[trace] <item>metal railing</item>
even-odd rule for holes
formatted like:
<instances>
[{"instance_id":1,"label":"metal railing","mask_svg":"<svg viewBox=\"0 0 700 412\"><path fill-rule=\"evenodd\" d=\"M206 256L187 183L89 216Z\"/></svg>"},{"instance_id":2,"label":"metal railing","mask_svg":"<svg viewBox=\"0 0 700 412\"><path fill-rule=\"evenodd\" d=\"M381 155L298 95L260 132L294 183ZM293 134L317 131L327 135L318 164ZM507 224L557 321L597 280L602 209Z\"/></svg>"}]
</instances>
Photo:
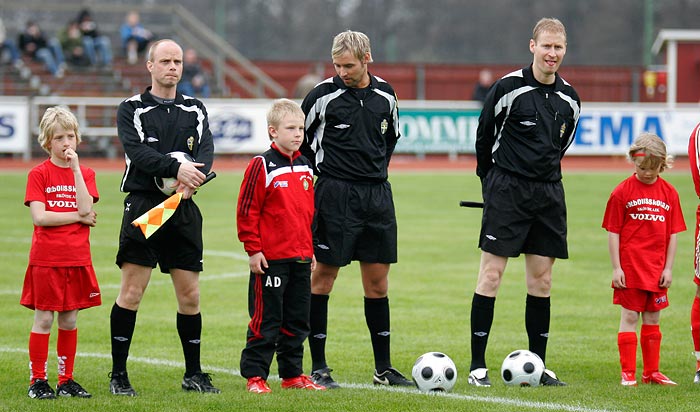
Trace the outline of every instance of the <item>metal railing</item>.
<instances>
[{"instance_id":1,"label":"metal railing","mask_svg":"<svg viewBox=\"0 0 700 412\"><path fill-rule=\"evenodd\" d=\"M287 95L286 89L261 70L216 33L206 26L184 7L180 5L173 5L174 15L181 20L182 25L175 21L172 28L180 37L189 41L195 40L201 48L201 54L213 62L218 83L224 84L224 78L230 78L253 96L258 98L271 97L283 97ZM238 71L226 64L226 59L231 59L242 71L251 75L256 80L257 85L248 81ZM273 93L269 96L266 91Z\"/></svg>"},{"instance_id":2,"label":"metal railing","mask_svg":"<svg viewBox=\"0 0 700 412\"><path fill-rule=\"evenodd\" d=\"M117 108L124 98L102 97L78 97L50 96L38 97L28 99L29 116L28 117L30 134L29 138L32 144L28 153L23 154L23 158L28 159L32 157L32 151L41 152L36 143L36 138L40 132L39 125L40 118L48 107L58 105L68 106L76 116L80 125L80 130L84 144L94 145L96 150L100 151L100 155L109 158L115 158L118 154L118 145L113 144L117 137L116 118ZM95 109L100 109L102 113L101 120L88 114Z\"/></svg>"}]
</instances>

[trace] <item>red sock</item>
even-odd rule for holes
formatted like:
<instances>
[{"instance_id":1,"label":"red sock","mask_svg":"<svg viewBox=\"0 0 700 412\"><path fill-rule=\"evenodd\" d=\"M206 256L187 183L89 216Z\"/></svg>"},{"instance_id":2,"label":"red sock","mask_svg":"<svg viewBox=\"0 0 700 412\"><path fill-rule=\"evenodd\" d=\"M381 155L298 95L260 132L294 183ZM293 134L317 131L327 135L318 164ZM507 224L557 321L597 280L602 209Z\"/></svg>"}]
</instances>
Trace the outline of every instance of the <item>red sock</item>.
<instances>
[{"instance_id":1,"label":"red sock","mask_svg":"<svg viewBox=\"0 0 700 412\"><path fill-rule=\"evenodd\" d=\"M622 372L636 373L636 356L638 340L635 332L618 332L618 346L620 359L620 363Z\"/></svg>"},{"instance_id":2,"label":"red sock","mask_svg":"<svg viewBox=\"0 0 700 412\"><path fill-rule=\"evenodd\" d=\"M73 330L66 330L58 328L57 348L58 364L58 384L60 385L73 378L73 373L75 357L77 349L77 328Z\"/></svg>"},{"instance_id":3,"label":"red sock","mask_svg":"<svg viewBox=\"0 0 700 412\"><path fill-rule=\"evenodd\" d=\"M691 334L693 342L695 352L700 352L700 299L696 296L693 301L691 309L690 317L691 327ZM700 369L700 360L697 368Z\"/></svg>"},{"instance_id":4,"label":"red sock","mask_svg":"<svg viewBox=\"0 0 700 412\"><path fill-rule=\"evenodd\" d=\"M659 369L660 347L662 336L658 325L651 325L643 324L641 328L641 344L644 367L643 376L649 376L652 372L657 372Z\"/></svg>"},{"instance_id":5,"label":"red sock","mask_svg":"<svg viewBox=\"0 0 700 412\"><path fill-rule=\"evenodd\" d=\"M42 334L31 331L29 339L29 349L30 369L31 373L30 384L33 384L35 380L39 379L46 380L47 378L47 374L46 369L47 365L49 341L50 334Z\"/></svg>"}]
</instances>

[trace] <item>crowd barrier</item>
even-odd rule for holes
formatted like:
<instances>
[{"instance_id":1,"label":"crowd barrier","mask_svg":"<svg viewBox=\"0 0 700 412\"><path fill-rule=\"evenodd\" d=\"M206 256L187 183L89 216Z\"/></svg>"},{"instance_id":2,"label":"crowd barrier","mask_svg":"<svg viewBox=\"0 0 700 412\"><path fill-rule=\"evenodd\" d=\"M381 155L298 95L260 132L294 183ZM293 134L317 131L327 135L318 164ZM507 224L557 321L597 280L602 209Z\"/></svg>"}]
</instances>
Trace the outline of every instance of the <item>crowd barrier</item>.
<instances>
[{"instance_id":1,"label":"crowd barrier","mask_svg":"<svg viewBox=\"0 0 700 412\"><path fill-rule=\"evenodd\" d=\"M677 105L672 107L656 103L583 103L576 135L568 154L605 156L624 154L635 137L644 130L659 135L667 144L670 154L677 155L687 153L688 134L700 120L698 105ZM61 104L69 106L77 114L84 139L103 140L106 147L118 145L116 126L116 109L122 98L51 97L0 97L0 153L12 153L27 159L31 157L33 143L38 133L38 124L45 107ZM396 153L413 154L446 154L453 155L473 153L480 106L476 101L400 101L400 132L402 136L396 148ZM222 154L231 153L250 154L262 152L269 146L265 117L271 101L267 99L205 99L216 152Z\"/></svg>"}]
</instances>

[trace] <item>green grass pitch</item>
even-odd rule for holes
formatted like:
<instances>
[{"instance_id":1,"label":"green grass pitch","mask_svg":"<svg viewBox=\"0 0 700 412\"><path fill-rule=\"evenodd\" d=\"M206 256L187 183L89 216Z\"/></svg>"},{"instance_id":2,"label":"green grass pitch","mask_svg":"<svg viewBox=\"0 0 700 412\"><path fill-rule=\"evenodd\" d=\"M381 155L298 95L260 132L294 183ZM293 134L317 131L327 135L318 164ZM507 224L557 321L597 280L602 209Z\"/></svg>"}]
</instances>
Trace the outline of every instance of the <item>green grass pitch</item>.
<instances>
[{"instance_id":1,"label":"green grass pitch","mask_svg":"<svg viewBox=\"0 0 700 412\"><path fill-rule=\"evenodd\" d=\"M522 258L510 260L496 304L496 314L487 355L493 388L473 388L466 383L469 364L469 308L478 270L479 252L476 246L481 211L457 207L460 200L479 200L480 186L472 171L450 172L394 172L391 178L399 224L399 263L391 268L389 293L392 319L392 363L408 376L416 358L426 351L442 351L454 359L460 376L452 394L431 396L412 390L377 389L371 386L373 360L363 313L362 292L356 263L342 270L330 299L327 357L343 389L321 393L280 390L274 362L271 377L272 393L266 396L245 393L245 381L237 372L247 324L247 259L235 234L235 207L242 171L223 172L195 196L205 217L205 270L200 277L203 320L202 363L222 392L219 396L184 393L179 387L184 368L175 326L176 304L169 278L155 270L139 311L129 366L131 381L140 395L130 400L109 395L107 374L110 369L109 312L118 292L120 272L114 264L123 195L117 191L121 173L98 171L98 223L91 236L94 265L103 291L103 306L80 312L78 353L74 378L93 394L93 398L38 401L27 398L28 370L27 342L34 315L18 303L33 228L28 208L22 205L27 172L1 172L0 201L3 205L1 243L0 301L2 316L0 347L0 411L317 411L424 411L446 410L481 411L655 411L668 408L678 411L696 410L699 387L691 383L696 368L689 328L689 311L695 289L692 279L694 213L697 201L690 176L685 170L673 170L662 175L679 189L689 231L680 234L669 307L662 314L661 370L679 383L679 387L640 386L636 388L621 388L616 337L620 310L611 304L610 273L606 233L600 226L605 205L611 189L631 172L564 174L568 207L570 259L555 263L548 366L570 385L564 388L507 388L499 378L501 360L512 350L528 347L524 326L525 285ZM49 355L49 380L55 385L56 375L54 324ZM638 380L641 373L641 354L638 350ZM305 371L309 372L310 358L305 357Z\"/></svg>"}]
</instances>

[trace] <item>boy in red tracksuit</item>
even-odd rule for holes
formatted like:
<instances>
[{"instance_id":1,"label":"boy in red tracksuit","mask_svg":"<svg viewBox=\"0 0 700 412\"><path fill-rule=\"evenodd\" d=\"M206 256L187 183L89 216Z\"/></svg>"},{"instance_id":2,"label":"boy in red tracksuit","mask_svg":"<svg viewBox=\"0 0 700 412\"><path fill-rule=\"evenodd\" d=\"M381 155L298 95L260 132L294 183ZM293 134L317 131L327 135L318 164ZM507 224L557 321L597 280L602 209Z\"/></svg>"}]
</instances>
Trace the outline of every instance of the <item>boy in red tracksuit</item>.
<instances>
[{"instance_id":1,"label":"boy in red tracksuit","mask_svg":"<svg viewBox=\"0 0 700 412\"><path fill-rule=\"evenodd\" d=\"M272 356L276 353L282 389L297 388L315 390L326 390L324 386L313 383L310 378L302 373L303 343L309 334L310 286L310 273L315 264L311 228L314 212L313 170L309 161L298 151L304 137L304 115L299 105L289 99L279 99L274 102L267 114L268 133L272 143L269 150L253 158L246 169L239 194L237 208L237 222L238 236L249 256L250 277L248 302L251 320L248 325L246 346L242 352L240 364L241 375L248 380L247 391L257 393L267 393L271 391L267 383Z\"/></svg>"},{"instance_id":2,"label":"boy in red tracksuit","mask_svg":"<svg viewBox=\"0 0 700 412\"><path fill-rule=\"evenodd\" d=\"M612 267L613 303L621 306L621 314L618 336L618 345L621 368L621 385L626 386L636 386L637 325L641 314L642 323L640 335L643 363L642 382L647 384L676 385L673 381L659 371L660 346L662 337L659 327L660 311L669 305L667 291L672 282L672 270L677 244L677 233L686 230L678 193L674 187L659 176L669 164L665 143L657 135L643 132L634 142L627 153L635 166L635 173L617 186L613 191L608 201L602 226L609 232L608 241Z\"/></svg>"}]
</instances>

